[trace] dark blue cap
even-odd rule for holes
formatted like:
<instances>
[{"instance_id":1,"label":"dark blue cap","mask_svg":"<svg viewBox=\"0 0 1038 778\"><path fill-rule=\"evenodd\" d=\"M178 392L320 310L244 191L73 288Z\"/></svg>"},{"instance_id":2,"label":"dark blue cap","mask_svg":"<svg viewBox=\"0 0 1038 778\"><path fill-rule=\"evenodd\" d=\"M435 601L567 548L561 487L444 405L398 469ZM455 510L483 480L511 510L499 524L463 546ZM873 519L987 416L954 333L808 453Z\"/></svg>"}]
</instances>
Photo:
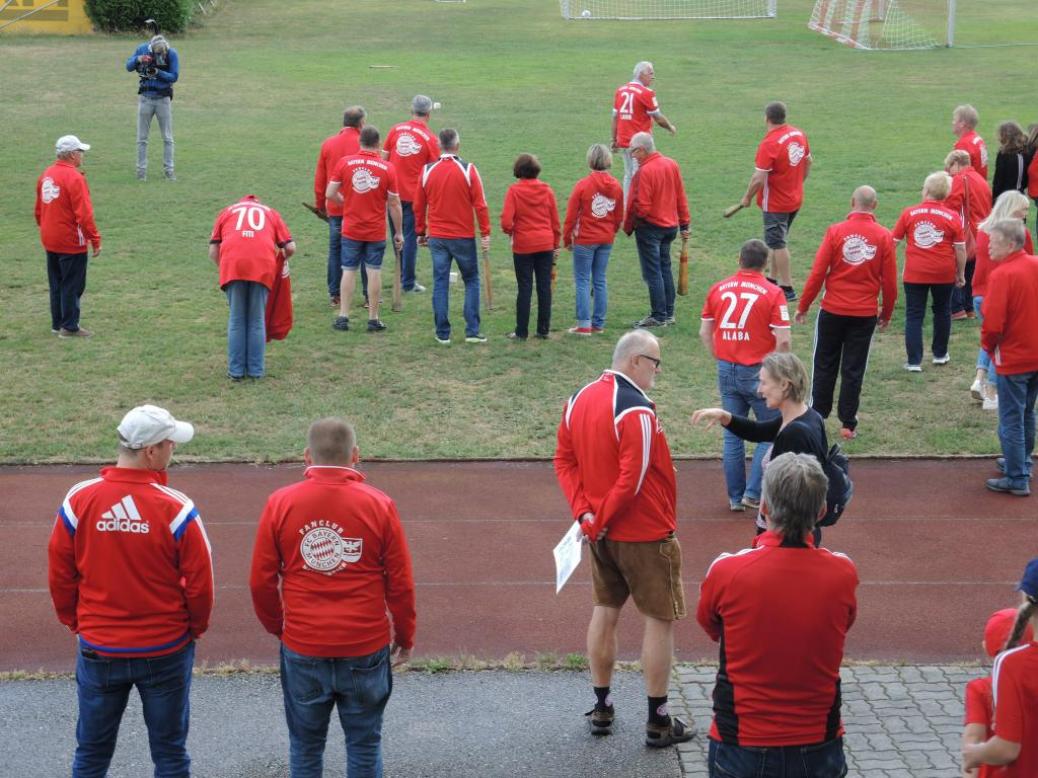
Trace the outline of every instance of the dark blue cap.
<instances>
[{"instance_id":1,"label":"dark blue cap","mask_svg":"<svg viewBox=\"0 0 1038 778\"><path fill-rule=\"evenodd\" d=\"M1028 563L1018 587L1019 591L1024 592L1028 597L1033 599L1038 598L1038 558L1034 558Z\"/></svg>"}]
</instances>

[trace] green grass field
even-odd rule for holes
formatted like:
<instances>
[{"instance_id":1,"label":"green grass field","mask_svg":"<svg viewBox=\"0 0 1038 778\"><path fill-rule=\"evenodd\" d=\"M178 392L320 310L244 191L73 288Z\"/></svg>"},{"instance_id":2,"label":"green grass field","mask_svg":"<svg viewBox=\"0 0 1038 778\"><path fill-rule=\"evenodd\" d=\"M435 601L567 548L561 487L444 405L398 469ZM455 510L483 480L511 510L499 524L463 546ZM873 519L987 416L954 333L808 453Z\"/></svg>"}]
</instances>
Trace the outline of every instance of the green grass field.
<instances>
[{"instance_id":1,"label":"green grass field","mask_svg":"<svg viewBox=\"0 0 1038 778\"><path fill-rule=\"evenodd\" d=\"M678 325L663 332L664 371L654 394L676 455L720 455L718 434L689 428L691 410L718 402L713 365L696 338L701 301L709 284L732 271L740 242L761 232L758 211L722 221L720 211L742 194L762 128L761 108L771 98L788 101L791 121L807 130L816 159L791 244L799 288L826 225L844 216L853 186L870 182L880 193L880 220L890 225L951 147L950 110L961 101L977 105L989 144L1000 120L1038 121L1026 80L1008 76L1029 58L1028 49L958 49L894 54L856 52L806 30L810 0L782 0L778 20L742 22L566 23L553 0L470 0L466 3L231 0L199 30L173 38L183 65L175 103L178 182L160 179L161 138L153 129L150 182L134 180L136 80L122 68L138 38L98 36L66 40L0 37L4 139L0 147L0 219L4 275L0 288L0 463L110 458L115 421L130 405L152 400L197 423L200 432L181 458L264 461L298 457L306 424L319 414L343 414L356 420L365 457L549 457L564 397L606 367L615 338L647 309L633 242L621 236L612 255L608 335L588 341L564 335L573 320L572 264L562 255L550 342L511 343L515 285L507 242L494 233L496 311L484 317L486 346L435 345L429 295L406 296L404 313L385 313L388 333L334 332L324 286L327 229L298 205L309 198L318 144L338 128L344 104L361 103L381 130L407 117L410 96L421 91L444 103L432 124L459 128L463 153L481 169L495 223L518 151L537 152L561 203L583 172L587 144L608 139L612 93L640 58L655 61L661 105L680 133L659 136L660 149L683 165L693 218L692 294L679 300ZM900 312L873 350L853 455L990 453L997 449L994 414L981 412L967 398L977 340L976 323L955 323L950 367L905 375ZM226 305L205 249L217 210L250 191L282 211L300 248L292 263L297 323L289 339L269 347L267 380L233 385L225 379ZM90 270L82 323L97 334L87 341L59 341L49 331L45 264L32 215L35 178L52 159L54 138L71 131L93 145L85 161L105 250ZM984 36L1019 41L1021 14L1036 15L1030 4L1009 2L983 21ZM810 359L811 328L795 329L794 350ZM452 293L452 318L460 335L461 289ZM430 283L428 253L421 250L418 279Z\"/></svg>"}]
</instances>

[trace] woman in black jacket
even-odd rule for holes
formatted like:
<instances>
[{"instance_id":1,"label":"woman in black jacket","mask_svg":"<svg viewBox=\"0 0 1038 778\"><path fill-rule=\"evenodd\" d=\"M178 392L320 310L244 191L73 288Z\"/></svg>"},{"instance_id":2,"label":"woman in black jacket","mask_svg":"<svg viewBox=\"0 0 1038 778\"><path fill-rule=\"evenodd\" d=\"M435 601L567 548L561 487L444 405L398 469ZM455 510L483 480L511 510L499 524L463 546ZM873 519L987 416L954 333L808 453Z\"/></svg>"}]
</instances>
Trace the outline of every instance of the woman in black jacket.
<instances>
[{"instance_id":1,"label":"woman in black jacket","mask_svg":"<svg viewBox=\"0 0 1038 778\"><path fill-rule=\"evenodd\" d=\"M1030 159L1028 155L1028 138L1019 124L1013 121L1005 121L998 126L999 149L996 157L994 175L992 181L992 201L994 202L1003 191L1017 190L1026 195L1028 187L1028 179L1027 170Z\"/></svg>"},{"instance_id":2,"label":"woman in black jacket","mask_svg":"<svg viewBox=\"0 0 1038 778\"><path fill-rule=\"evenodd\" d=\"M720 408L709 408L695 411L692 416L693 424L704 423L708 428L718 423L743 440L754 442L772 442L771 450L765 454L763 464L765 469L772 458L787 452L813 454L824 468L829 449L823 417L805 403L810 386L807 371L800 359L791 353L773 352L765 357L762 363L758 391L769 407L780 410L780 416L772 420L760 422L732 414ZM762 515L756 518L758 533L767 529ZM820 540L820 531L815 528L815 541Z\"/></svg>"}]
</instances>

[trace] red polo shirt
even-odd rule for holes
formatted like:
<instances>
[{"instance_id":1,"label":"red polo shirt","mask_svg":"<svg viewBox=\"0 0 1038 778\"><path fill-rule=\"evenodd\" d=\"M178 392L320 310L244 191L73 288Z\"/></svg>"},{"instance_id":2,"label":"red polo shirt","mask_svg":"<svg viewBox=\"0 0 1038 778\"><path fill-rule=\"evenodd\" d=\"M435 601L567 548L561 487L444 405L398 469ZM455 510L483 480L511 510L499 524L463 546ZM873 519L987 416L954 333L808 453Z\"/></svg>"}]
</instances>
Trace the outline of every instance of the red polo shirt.
<instances>
[{"instance_id":1,"label":"red polo shirt","mask_svg":"<svg viewBox=\"0 0 1038 778\"><path fill-rule=\"evenodd\" d=\"M550 185L537 179L521 179L507 190L503 208L500 219L502 231L512 237L512 253L521 254L549 251L559 247L561 235L556 199Z\"/></svg>"},{"instance_id":2,"label":"red polo shirt","mask_svg":"<svg viewBox=\"0 0 1038 778\"><path fill-rule=\"evenodd\" d=\"M905 260L902 280L907 283L934 284L955 283L957 266L954 245L965 245L963 222L959 214L945 206L943 202L928 200L904 209L893 229L892 234L895 241L906 239Z\"/></svg>"},{"instance_id":3,"label":"red polo shirt","mask_svg":"<svg viewBox=\"0 0 1038 778\"><path fill-rule=\"evenodd\" d=\"M327 185L335 168L342 158L359 152L359 130L352 127L344 127L340 132L326 139L322 144L315 169L314 187L315 201L317 208L325 210L329 216L342 216L342 204L335 201L326 201L326 193Z\"/></svg>"},{"instance_id":4,"label":"red polo shirt","mask_svg":"<svg viewBox=\"0 0 1038 778\"><path fill-rule=\"evenodd\" d=\"M288 229L279 213L274 209L258 201L255 195L250 194L220 212L214 224L209 243L219 244L219 283L222 288L233 281L247 281L260 283L269 289L273 288L278 267L277 256L279 250L292 240Z\"/></svg>"},{"instance_id":5,"label":"red polo shirt","mask_svg":"<svg viewBox=\"0 0 1038 778\"><path fill-rule=\"evenodd\" d=\"M639 132L651 132L653 123L652 116L660 111L655 91L636 80L620 86L614 94L613 116L617 118L615 143L618 148L628 148L632 136Z\"/></svg>"},{"instance_id":6,"label":"red polo shirt","mask_svg":"<svg viewBox=\"0 0 1038 778\"><path fill-rule=\"evenodd\" d=\"M790 319L785 295L779 287L769 282L761 272L742 270L715 284L708 292L701 315L701 320L713 322L713 350L717 359L748 366L761 364L764 356L774 350L776 341L774 329L790 329Z\"/></svg>"},{"instance_id":7,"label":"red polo shirt","mask_svg":"<svg viewBox=\"0 0 1038 778\"><path fill-rule=\"evenodd\" d=\"M680 169L677 162L654 151L640 165L632 181L629 203L624 223L625 233L630 234L639 223L644 222L663 228L680 227L687 230L690 221L688 205Z\"/></svg>"},{"instance_id":8,"label":"red polo shirt","mask_svg":"<svg viewBox=\"0 0 1038 778\"><path fill-rule=\"evenodd\" d=\"M890 231L878 223L871 213L851 212L846 220L829 227L819 247L809 276L800 297L798 313L806 313L825 282L825 294L820 305L823 310L838 315L862 317L877 316L877 299L882 292L883 305L878 319L889 322L897 297L897 272L895 247Z\"/></svg>"},{"instance_id":9,"label":"red polo shirt","mask_svg":"<svg viewBox=\"0 0 1038 778\"><path fill-rule=\"evenodd\" d=\"M800 209L803 199L803 186L807 168L806 160L811 156L808 140L803 131L786 123L769 131L759 145L755 160L756 169L768 174L764 187L757 193L757 203L763 212L790 213Z\"/></svg>"},{"instance_id":10,"label":"red polo shirt","mask_svg":"<svg viewBox=\"0 0 1038 778\"><path fill-rule=\"evenodd\" d=\"M357 241L385 241L387 232L386 208L389 195L399 195L398 182L395 169L392 164L382 159L377 152L362 149L357 154L342 158L332 173L330 182L342 184L338 192L344 197L343 208L342 236Z\"/></svg>"},{"instance_id":11,"label":"red polo shirt","mask_svg":"<svg viewBox=\"0 0 1038 778\"><path fill-rule=\"evenodd\" d=\"M981 334L981 345L992 357L998 374L1010 375L1038 371L1038 258L1019 250L998 262L988 277L987 289L982 308L983 319Z\"/></svg>"},{"instance_id":12,"label":"red polo shirt","mask_svg":"<svg viewBox=\"0 0 1038 778\"><path fill-rule=\"evenodd\" d=\"M589 245L612 244L616 233L622 224L624 215L622 186L612 175L605 171L592 171L590 175L579 181L574 187L569 198L562 232L564 245L568 248L574 245Z\"/></svg>"},{"instance_id":13,"label":"red polo shirt","mask_svg":"<svg viewBox=\"0 0 1038 778\"><path fill-rule=\"evenodd\" d=\"M388 159L397 171L401 200L405 202L413 202L415 194L424 166L438 159L440 155L438 139L425 122L418 119L413 119L393 126L385 139L383 149L389 154Z\"/></svg>"}]
</instances>

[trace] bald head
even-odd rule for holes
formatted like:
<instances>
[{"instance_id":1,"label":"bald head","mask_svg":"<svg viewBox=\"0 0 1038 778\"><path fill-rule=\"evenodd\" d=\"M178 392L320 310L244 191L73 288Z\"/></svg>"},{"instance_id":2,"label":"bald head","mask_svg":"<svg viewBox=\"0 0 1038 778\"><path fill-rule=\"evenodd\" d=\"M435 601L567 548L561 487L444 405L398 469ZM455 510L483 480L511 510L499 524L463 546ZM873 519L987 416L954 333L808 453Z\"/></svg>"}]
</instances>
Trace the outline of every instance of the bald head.
<instances>
[{"instance_id":1,"label":"bald head","mask_svg":"<svg viewBox=\"0 0 1038 778\"><path fill-rule=\"evenodd\" d=\"M871 187L867 185L861 185L853 193L851 202L853 210L865 211L869 212L874 211L877 205L877 195L875 190Z\"/></svg>"},{"instance_id":2,"label":"bald head","mask_svg":"<svg viewBox=\"0 0 1038 778\"><path fill-rule=\"evenodd\" d=\"M341 418L331 417L317 420L311 424L308 432L307 451L313 465L349 466L356 463L356 437L354 429L350 423Z\"/></svg>"}]
</instances>

